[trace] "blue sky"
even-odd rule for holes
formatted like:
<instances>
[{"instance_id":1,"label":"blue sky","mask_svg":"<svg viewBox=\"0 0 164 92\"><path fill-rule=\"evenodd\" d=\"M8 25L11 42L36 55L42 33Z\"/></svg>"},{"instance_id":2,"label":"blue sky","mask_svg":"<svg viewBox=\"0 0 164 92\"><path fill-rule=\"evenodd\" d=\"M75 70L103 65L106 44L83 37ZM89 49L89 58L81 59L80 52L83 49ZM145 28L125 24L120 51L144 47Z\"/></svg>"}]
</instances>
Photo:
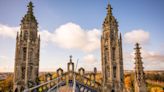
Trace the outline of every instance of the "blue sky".
<instances>
[{"instance_id":1,"label":"blue sky","mask_svg":"<svg viewBox=\"0 0 164 92\"><path fill-rule=\"evenodd\" d=\"M66 69L66 65L69 59L69 55L73 55L74 62L79 58L79 63L78 67L84 67L88 70L93 70L94 67L98 67L99 71L101 69L100 52L99 39L101 34L102 28L102 24L106 15L106 9L108 0L39 0L32 0L34 7L34 14L39 24L39 31L41 35L41 39L42 41L41 45L40 62L40 71L54 71L60 67ZM162 0L110 0L110 3L113 9L113 14L117 19L119 23L119 30L123 36L124 67L126 70L133 69L134 66L133 55L134 42L140 42L142 46L142 55L145 69L150 70L164 70L164 45L163 40L164 28L163 23L164 25L164 1ZM0 50L0 72L9 71L13 71L14 64L15 42L15 34L18 29L20 22L21 18L26 14L27 8L28 0L0 0L0 43L1 41ZM65 34L68 30L70 35ZM74 36L75 33L79 36ZM72 41L71 39L78 39ZM76 43L79 42L80 44Z\"/></svg>"}]
</instances>

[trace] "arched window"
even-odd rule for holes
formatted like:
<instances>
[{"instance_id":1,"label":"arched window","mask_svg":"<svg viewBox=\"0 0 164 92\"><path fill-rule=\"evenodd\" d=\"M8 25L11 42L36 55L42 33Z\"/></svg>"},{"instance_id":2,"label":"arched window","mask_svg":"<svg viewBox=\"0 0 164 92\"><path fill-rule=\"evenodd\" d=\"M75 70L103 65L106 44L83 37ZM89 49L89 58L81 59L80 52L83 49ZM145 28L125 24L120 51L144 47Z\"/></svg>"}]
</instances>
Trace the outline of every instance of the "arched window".
<instances>
[{"instance_id":1,"label":"arched window","mask_svg":"<svg viewBox=\"0 0 164 92\"><path fill-rule=\"evenodd\" d=\"M116 66L114 66L113 69L114 78L116 78Z\"/></svg>"},{"instance_id":2,"label":"arched window","mask_svg":"<svg viewBox=\"0 0 164 92\"><path fill-rule=\"evenodd\" d=\"M112 88L112 91L110 92L115 92Z\"/></svg>"},{"instance_id":3,"label":"arched window","mask_svg":"<svg viewBox=\"0 0 164 92\"><path fill-rule=\"evenodd\" d=\"M105 47L105 52L104 50L105 54L104 57L105 55L105 63L109 62L108 61L109 54L108 49L109 48Z\"/></svg>"},{"instance_id":4,"label":"arched window","mask_svg":"<svg viewBox=\"0 0 164 92\"><path fill-rule=\"evenodd\" d=\"M26 53L27 51L25 46L23 49L23 61L27 60L26 59Z\"/></svg>"},{"instance_id":5,"label":"arched window","mask_svg":"<svg viewBox=\"0 0 164 92\"><path fill-rule=\"evenodd\" d=\"M18 91L17 87L14 92L18 92Z\"/></svg>"},{"instance_id":6,"label":"arched window","mask_svg":"<svg viewBox=\"0 0 164 92\"><path fill-rule=\"evenodd\" d=\"M21 75L22 79L25 79L25 67L22 67L21 69L22 73L22 77Z\"/></svg>"},{"instance_id":7,"label":"arched window","mask_svg":"<svg viewBox=\"0 0 164 92\"><path fill-rule=\"evenodd\" d=\"M112 60L115 61L115 48L113 46L112 51Z\"/></svg>"},{"instance_id":8,"label":"arched window","mask_svg":"<svg viewBox=\"0 0 164 92\"><path fill-rule=\"evenodd\" d=\"M24 40L27 40L28 38L28 31L26 30L24 30Z\"/></svg>"}]
</instances>

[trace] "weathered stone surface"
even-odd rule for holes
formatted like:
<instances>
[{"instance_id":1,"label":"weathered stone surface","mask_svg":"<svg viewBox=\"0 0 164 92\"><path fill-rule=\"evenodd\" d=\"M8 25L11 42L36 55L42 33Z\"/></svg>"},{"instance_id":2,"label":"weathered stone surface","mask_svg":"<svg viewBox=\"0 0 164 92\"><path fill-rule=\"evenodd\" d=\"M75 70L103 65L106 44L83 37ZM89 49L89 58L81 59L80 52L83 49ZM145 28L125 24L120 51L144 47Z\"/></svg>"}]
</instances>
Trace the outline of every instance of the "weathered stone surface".
<instances>
[{"instance_id":1,"label":"weathered stone surface","mask_svg":"<svg viewBox=\"0 0 164 92\"><path fill-rule=\"evenodd\" d=\"M15 60L14 78L14 86L13 88L14 92L22 92L25 88L29 88L30 86L35 84L35 81L38 76L39 70L39 60L40 42L40 37L38 36L37 23L37 22L34 15L33 14L33 6L31 1L28 6L28 10L26 15L23 18L21 22L20 35L18 32L16 42Z\"/></svg>"},{"instance_id":2,"label":"weathered stone surface","mask_svg":"<svg viewBox=\"0 0 164 92\"><path fill-rule=\"evenodd\" d=\"M108 4L107 11L107 15L104 21L103 26L103 30L101 38L101 57L102 65L103 83L103 88L102 92L123 92L123 82L124 78L123 71L123 65L122 48L122 42L121 33L119 37L118 34L118 23L114 16L112 14L112 9L110 4Z\"/></svg>"}]
</instances>

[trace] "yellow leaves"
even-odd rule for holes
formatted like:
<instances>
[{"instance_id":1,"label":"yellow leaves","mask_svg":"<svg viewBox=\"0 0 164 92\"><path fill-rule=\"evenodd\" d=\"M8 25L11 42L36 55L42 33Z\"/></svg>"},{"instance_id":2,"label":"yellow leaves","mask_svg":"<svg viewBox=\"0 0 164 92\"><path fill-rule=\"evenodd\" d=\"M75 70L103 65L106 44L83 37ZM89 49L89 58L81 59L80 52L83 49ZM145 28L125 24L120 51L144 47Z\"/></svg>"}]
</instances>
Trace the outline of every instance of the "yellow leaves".
<instances>
[{"instance_id":1,"label":"yellow leaves","mask_svg":"<svg viewBox=\"0 0 164 92\"><path fill-rule=\"evenodd\" d=\"M11 76L9 76L4 80L0 82L0 91L5 92L12 90L13 84L13 76L9 75Z\"/></svg>"},{"instance_id":2,"label":"yellow leaves","mask_svg":"<svg viewBox=\"0 0 164 92\"><path fill-rule=\"evenodd\" d=\"M124 81L126 89L127 88L128 89L132 87L132 83L131 78L132 77L129 76L125 77Z\"/></svg>"},{"instance_id":3,"label":"yellow leaves","mask_svg":"<svg viewBox=\"0 0 164 92\"><path fill-rule=\"evenodd\" d=\"M57 73L54 73L52 76L53 80L55 78L57 78Z\"/></svg>"},{"instance_id":4,"label":"yellow leaves","mask_svg":"<svg viewBox=\"0 0 164 92\"><path fill-rule=\"evenodd\" d=\"M164 92L164 90L160 87L152 87L150 92Z\"/></svg>"},{"instance_id":5,"label":"yellow leaves","mask_svg":"<svg viewBox=\"0 0 164 92\"><path fill-rule=\"evenodd\" d=\"M102 75L99 73L97 73L96 77L95 77L97 82L102 83Z\"/></svg>"}]
</instances>

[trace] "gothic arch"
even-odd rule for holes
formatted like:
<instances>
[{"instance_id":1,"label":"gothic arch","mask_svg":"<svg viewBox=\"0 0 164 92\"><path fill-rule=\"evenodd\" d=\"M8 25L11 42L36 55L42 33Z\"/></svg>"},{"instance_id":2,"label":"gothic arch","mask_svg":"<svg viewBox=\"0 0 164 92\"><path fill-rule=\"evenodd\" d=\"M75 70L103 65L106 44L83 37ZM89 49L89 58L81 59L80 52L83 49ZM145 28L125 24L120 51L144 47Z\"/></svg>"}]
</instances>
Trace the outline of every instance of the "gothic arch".
<instances>
[{"instance_id":1,"label":"gothic arch","mask_svg":"<svg viewBox=\"0 0 164 92\"><path fill-rule=\"evenodd\" d=\"M113 75L115 79L116 77L117 73L116 75L117 71L117 68L115 64L113 67Z\"/></svg>"},{"instance_id":2,"label":"gothic arch","mask_svg":"<svg viewBox=\"0 0 164 92\"><path fill-rule=\"evenodd\" d=\"M14 92L18 92L18 88L16 88Z\"/></svg>"},{"instance_id":3,"label":"gothic arch","mask_svg":"<svg viewBox=\"0 0 164 92\"><path fill-rule=\"evenodd\" d=\"M110 92L115 92L112 88L112 91Z\"/></svg>"}]
</instances>

